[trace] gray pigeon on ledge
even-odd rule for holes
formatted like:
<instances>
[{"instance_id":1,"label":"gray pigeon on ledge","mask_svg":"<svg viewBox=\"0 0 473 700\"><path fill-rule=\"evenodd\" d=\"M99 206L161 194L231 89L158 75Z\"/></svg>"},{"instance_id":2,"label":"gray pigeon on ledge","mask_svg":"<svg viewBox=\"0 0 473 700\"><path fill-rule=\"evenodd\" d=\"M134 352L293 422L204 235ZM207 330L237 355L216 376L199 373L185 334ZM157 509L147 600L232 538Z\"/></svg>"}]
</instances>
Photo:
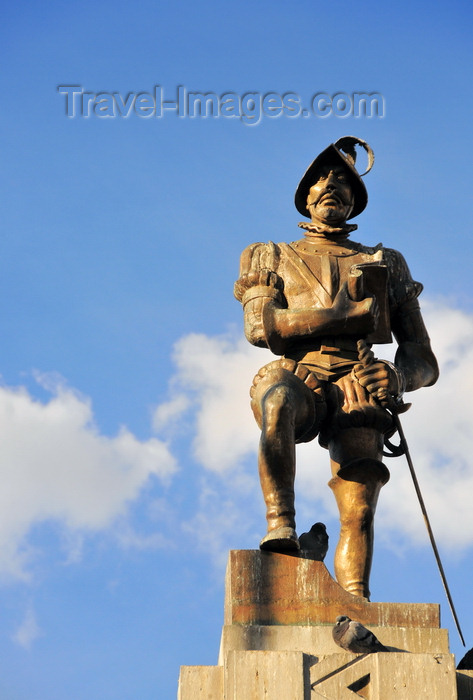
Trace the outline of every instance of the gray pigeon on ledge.
<instances>
[{"instance_id":1,"label":"gray pigeon on ledge","mask_svg":"<svg viewBox=\"0 0 473 700\"><path fill-rule=\"evenodd\" d=\"M374 634L359 622L351 620L348 616L343 615L336 618L336 624L332 631L333 638L336 644L343 649L352 653L366 653L385 652L389 651L377 638Z\"/></svg>"}]
</instances>

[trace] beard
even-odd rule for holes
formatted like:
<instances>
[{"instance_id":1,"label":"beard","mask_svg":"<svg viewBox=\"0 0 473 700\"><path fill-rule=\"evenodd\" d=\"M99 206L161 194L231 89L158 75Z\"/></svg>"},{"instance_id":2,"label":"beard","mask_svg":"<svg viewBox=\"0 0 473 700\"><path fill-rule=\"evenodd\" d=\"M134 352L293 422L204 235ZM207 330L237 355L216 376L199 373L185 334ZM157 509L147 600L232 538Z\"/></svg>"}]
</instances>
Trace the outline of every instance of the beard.
<instances>
[{"instance_id":1,"label":"beard","mask_svg":"<svg viewBox=\"0 0 473 700\"><path fill-rule=\"evenodd\" d=\"M346 207L341 203L337 205L325 205L323 204L319 207L317 207L317 214L319 218L328 222L331 222L335 220L345 220L346 211Z\"/></svg>"}]
</instances>

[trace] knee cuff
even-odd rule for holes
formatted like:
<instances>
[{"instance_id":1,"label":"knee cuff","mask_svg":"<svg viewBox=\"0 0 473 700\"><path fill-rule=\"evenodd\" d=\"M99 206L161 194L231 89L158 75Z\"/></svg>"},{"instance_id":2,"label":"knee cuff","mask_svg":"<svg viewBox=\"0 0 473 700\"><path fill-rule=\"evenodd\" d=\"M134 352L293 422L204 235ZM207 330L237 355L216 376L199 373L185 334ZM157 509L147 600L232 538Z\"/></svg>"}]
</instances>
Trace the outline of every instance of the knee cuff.
<instances>
[{"instance_id":1,"label":"knee cuff","mask_svg":"<svg viewBox=\"0 0 473 700\"><path fill-rule=\"evenodd\" d=\"M342 464L336 476L346 481L355 481L361 483L374 482L378 483L382 486L388 482L390 478L390 473L387 467L381 461L370 458L358 458Z\"/></svg>"}]
</instances>

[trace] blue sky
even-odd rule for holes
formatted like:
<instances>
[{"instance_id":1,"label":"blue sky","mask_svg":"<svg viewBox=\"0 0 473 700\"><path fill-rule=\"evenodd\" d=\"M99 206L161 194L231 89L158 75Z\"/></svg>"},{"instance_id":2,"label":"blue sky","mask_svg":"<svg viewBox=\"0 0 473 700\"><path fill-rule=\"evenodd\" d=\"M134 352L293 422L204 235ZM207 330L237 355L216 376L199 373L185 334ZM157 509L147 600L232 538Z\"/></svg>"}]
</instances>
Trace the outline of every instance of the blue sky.
<instances>
[{"instance_id":1,"label":"blue sky","mask_svg":"<svg viewBox=\"0 0 473 700\"><path fill-rule=\"evenodd\" d=\"M423 310L443 371L437 387L416 393L404 422L468 647L473 646L470 574L473 560L472 461L470 455L473 330L471 171L472 72L471 41L473 10L468 2L328 3L278 0L227 4L215 0L131 3L100 1L68 3L31 1L3 7L1 88L3 231L0 241L0 479L0 696L13 700L165 700L175 697L180 664L216 664L223 611L223 573L229 548L256 548L265 527L256 470L257 431L246 399L252 376L268 357L242 340L241 308L231 295L241 249L258 240L292 241L299 236L292 194L302 173L318 151L344 134L354 134L370 142L377 160L366 180L370 200L354 238L371 245L380 242L403 251L414 277L424 283ZM252 126L237 118L180 118L170 110L162 117L67 117L60 85L78 85L90 93L151 93L158 84L172 101L178 85L200 92L298 94L306 107L315 93L380 93L384 99L384 117L265 117ZM393 476L380 497L372 588L375 601L440 602L454 653L462 655L403 459L389 463ZM328 568L338 532L325 452L313 443L300 451L297 501L299 531L323 519L331 537Z\"/></svg>"}]
</instances>

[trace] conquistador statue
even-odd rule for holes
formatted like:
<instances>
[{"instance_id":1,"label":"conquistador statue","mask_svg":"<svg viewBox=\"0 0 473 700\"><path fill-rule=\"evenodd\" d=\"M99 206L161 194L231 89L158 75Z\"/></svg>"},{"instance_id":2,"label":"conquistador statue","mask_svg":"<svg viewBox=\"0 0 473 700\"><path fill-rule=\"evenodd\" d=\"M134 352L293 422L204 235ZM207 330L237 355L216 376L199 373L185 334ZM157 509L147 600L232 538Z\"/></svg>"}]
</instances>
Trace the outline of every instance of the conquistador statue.
<instances>
[{"instance_id":1,"label":"conquistador statue","mask_svg":"<svg viewBox=\"0 0 473 700\"><path fill-rule=\"evenodd\" d=\"M311 219L299 224L305 235L294 243L253 243L242 252L239 278L235 285L235 296L243 305L246 338L254 345L269 348L278 358L263 367L254 378L251 394L253 412L262 432L259 450L259 472L267 513L268 530L260 544L261 549L279 552L299 549L294 506L295 444L318 438L320 445L329 451L332 474L329 484L334 493L340 513L341 531L335 555L335 575L341 587L353 594L369 600L369 578L373 548L373 520L380 488L389 480L389 472L382 460L384 439L393 433L393 419L381 397L400 403L403 392L434 384L439 372L417 301L423 285L413 280L402 254L381 244L369 248L349 238L357 226L346 222L360 214L367 205L367 192L355 165L357 144L367 150L370 168L374 159L369 145L354 137L343 137L320 153L307 169L296 191L295 206L301 215ZM373 344L391 343L393 335L398 345L394 363L375 359L370 349Z\"/></svg>"}]
</instances>

